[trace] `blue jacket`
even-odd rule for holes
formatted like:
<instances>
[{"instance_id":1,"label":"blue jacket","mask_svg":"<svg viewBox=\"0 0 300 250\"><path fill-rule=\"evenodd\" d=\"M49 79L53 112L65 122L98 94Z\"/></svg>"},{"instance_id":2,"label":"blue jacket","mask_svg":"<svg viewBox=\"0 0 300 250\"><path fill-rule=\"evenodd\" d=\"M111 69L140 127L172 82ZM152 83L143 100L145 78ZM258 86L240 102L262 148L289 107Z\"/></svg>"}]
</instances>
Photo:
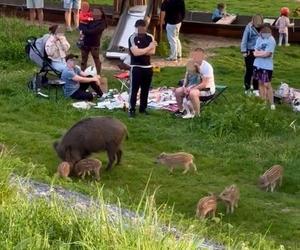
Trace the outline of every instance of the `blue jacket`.
<instances>
[{"instance_id":1,"label":"blue jacket","mask_svg":"<svg viewBox=\"0 0 300 250\"><path fill-rule=\"evenodd\" d=\"M256 28L251 24L253 23L249 23L246 27L243 34L241 45L241 52L247 52L250 50L254 50L257 38L259 37L259 33Z\"/></svg>"}]
</instances>

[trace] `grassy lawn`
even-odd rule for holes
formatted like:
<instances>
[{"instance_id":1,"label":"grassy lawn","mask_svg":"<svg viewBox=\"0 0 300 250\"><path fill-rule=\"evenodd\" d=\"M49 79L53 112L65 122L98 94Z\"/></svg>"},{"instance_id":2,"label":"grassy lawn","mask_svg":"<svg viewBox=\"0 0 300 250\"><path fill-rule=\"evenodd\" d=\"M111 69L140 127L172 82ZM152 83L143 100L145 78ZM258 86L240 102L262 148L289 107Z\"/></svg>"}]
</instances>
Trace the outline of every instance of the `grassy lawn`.
<instances>
[{"instance_id":1,"label":"grassy lawn","mask_svg":"<svg viewBox=\"0 0 300 250\"><path fill-rule=\"evenodd\" d=\"M264 15L271 16L277 16L281 7L287 6L292 10L300 6L299 2L295 0L273 0L251 1L241 1L237 0L223 1L212 1L196 0L198 1L192 0L185 0L186 5L188 10L192 10L205 11L209 12L214 10L218 2L223 2L227 4L227 12L232 13L243 15L252 15L256 13L260 13ZM110 0L90 0L91 3L104 4L112 5L114 1Z\"/></svg>"},{"instance_id":2,"label":"grassy lawn","mask_svg":"<svg viewBox=\"0 0 300 250\"><path fill-rule=\"evenodd\" d=\"M188 219L194 217L195 209L198 199L210 192L220 192L225 186L235 183L241 188L241 199L239 207L233 215L225 215L225 208L221 203L217 210L222 223L230 223L234 229L225 229L213 221L207 221L207 234L213 235L219 231L228 236L237 231L238 235L250 241L252 233L260 233L278 244L283 244L290 249L300 249L300 193L299 114L293 113L288 106L278 106L276 111L271 111L261 102L254 98L245 98L242 94L243 62L237 47L211 50L216 55L208 60L214 65L217 82L227 84L229 88L226 94L228 102L221 98L218 102L207 107L202 114L201 118L188 121L173 118L169 113L154 111L150 117L139 117L128 121L127 114L121 111L106 111L98 110L80 111L71 107L70 101L62 98L56 103L53 98L49 100L37 98L27 91L26 83L35 70L35 66L24 58L23 46L26 37L44 33L36 27L29 27L25 30L21 22L0 18L0 26L5 28L0 30L0 141L13 149L13 156L20 158L20 164L14 164L13 171L21 175L31 175L36 179L57 184L92 195L96 195L98 186L104 184L104 199L114 201L119 199L128 207L137 205L150 175L149 194L156 190L156 204L167 203L170 207L174 206L175 217ZM100 185L78 180L68 181L52 179L59 161L52 147L52 143L57 139L73 124L82 118L96 115L108 115L118 118L128 126L130 137L124 146L124 157L122 165L113 169L111 173L103 172ZM299 79L300 47L278 48L275 55L275 71L274 86L285 80L295 87L300 87ZM198 174L190 173L184 176L178 170L171 176L166 168L153 164L155 157L163 151L172 152L184 150L195 155ZM273 193L264 193L256 187L257 177L273 164L282 164L285 170L282 188ZM160 73L155 75L153 82L155 86L174 86L183 74L184 68L164 68ZM112 86L117 86L112 76L114 72L105 72ZM105 164L107 160L106 156L101 154L100 158ZM295 127L289 125L294 121Z\"/></svg>"}]
</instances>

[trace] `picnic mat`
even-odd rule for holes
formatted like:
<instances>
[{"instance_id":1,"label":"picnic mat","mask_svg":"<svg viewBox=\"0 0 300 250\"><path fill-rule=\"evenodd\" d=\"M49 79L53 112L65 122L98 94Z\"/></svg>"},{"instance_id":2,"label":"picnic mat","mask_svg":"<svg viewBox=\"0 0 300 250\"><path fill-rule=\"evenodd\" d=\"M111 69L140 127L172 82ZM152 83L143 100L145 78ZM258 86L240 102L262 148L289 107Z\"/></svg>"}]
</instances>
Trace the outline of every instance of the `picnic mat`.
<instances>
[{"instance_id":1,"label":"picnic mat","mask_svg":"<svg viewBox=\"0 0 300 250\"><path fill-rule=\"evenodd\" d=\"M162 87L162 88L151 89L149 93L148 102L148 108L155 109L162 109L172 111L176 110L177 106L173 88ZM129 94L126 92L112 94L110 91L109 93L104 95L94 107L100 109L106 109L113 110L111 109L129 108ZM137 104L139 106L139 97L140 93L138 93Z\"/></svg>"}]
</instances>

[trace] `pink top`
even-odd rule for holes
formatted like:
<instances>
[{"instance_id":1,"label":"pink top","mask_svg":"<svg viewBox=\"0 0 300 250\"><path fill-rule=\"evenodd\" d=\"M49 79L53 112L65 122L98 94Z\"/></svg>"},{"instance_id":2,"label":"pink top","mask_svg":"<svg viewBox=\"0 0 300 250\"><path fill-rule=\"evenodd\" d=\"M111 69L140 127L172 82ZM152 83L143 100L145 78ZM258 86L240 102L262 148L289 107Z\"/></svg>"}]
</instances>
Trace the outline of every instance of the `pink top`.
<instances>
[{"instance_id":1,"label":"pink top","mask_svg":"<svg viewBox=\"0 0 300 250\"><path fill-rule=\"evenodd\" d=\"M279 33L286 33L287 35L288 31L288 27L292 27L293 26L290 22L289 18L285 16L280 16L276 22L275 24L278 29L279 29Z\"/></svg>"}]
</instances>

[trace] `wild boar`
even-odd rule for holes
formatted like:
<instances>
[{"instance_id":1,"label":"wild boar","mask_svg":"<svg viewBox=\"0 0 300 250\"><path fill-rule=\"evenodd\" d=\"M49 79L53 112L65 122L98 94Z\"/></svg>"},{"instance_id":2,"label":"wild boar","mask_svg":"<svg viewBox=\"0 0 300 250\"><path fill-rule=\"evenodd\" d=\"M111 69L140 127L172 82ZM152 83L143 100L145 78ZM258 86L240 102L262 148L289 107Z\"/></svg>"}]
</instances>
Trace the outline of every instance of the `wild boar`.
<instances>
[{"instance_id":1,"label":"wild boar","mask_svg":"<svg viewBox=\"0 0 300 250\"><path fill-rule=\"evenodd\" d=\"M127 127L120 121L116 119L108 117L92 117L81 120L68 130L61 140L54 143L54 147L58 155L63 161L67 161L75 165L76 162L88 157L92 153L97 153L106 150L109 160L106 170L110 170L116 158L117 158L116 166L120 163L122 156L122 151L121 146L123 139L128 137Z\"/></svg>"},{"instance_id":2,"label":"wild boar","mask_svg":"<svg viewBox=\"0 0 300 250\"><path fill-rule=\"evenodd\" d=\"M229 213L230 210L232 214L234 211L234 207L238 207L238 203L240 198L240 192L237 186L233 184L233 185L230 186L225 188L221 194L219 196L220 199L225 203L226 207L226 213Z\"/></svg>"},{"instance_id":3,"label":"wild boar","mask_svg":"<svg viewBox=\"0 0 300 250\"><path fill-rule=\"evenodd\" d=\"M205 218L210 212L214 218L217 208L217 198L216 196L212 194L212 195L201 198L197 204L196 215L199 218Z\"/></svg>"},{"instance_id":4,"label":"wild boar","mask_svg":"<svg viewBox=\"0 0 300 250\"><path fill-rule=\"evenodd\" d=\"M259 178L258 184L260 188L265 189L267 192L270 187L271 192L273 192L278 182L280 187L282 185L283 171L283 167L279 165L274 165L269 169L261 176Z\"/></svg>"},{"instance_id":5,"label":"wild boar","mask_svg":"<svg viewBox=\"0 0 300 250\"><path fill-rule=\"evenodd\" d=\"M69 162L64 161L62 162L58 165L57 172L58 176L65 178L68 177L71 171L71 164L70 166Z\"/></svg>"},{"instance_id":6,"label":"wild boar","mask_svg":"<svg viewBox=\"0 0 300 250\"><path fill-rule=\"evenodd\" d=\"M94 159L83 159L81 160L75 164L73 171L73 172L75 175L84 179L86 174L90 175L92 172L94 175L96 180L99 181L100 179L100 170L102 165L101 161Z\"/></svg>"},{"instance_id":7,"label":"wild boar","mask_svg":"<svg viewBox=\"0 0 300 250\"><path fill-rule=\"evenodd\" d=\"M193 161L194 157L193 155L188 153L183 152L179 152L177 153L162 153L157 157L156 162L157 163L159 163L168 166L171 173L172 173L175 167L178 166L183 167L184 169L183 174L186 174L190 169L190 167L193 167L195 172L196 170L197 172L197 168Z\"/></svg>"}]
</instances>

